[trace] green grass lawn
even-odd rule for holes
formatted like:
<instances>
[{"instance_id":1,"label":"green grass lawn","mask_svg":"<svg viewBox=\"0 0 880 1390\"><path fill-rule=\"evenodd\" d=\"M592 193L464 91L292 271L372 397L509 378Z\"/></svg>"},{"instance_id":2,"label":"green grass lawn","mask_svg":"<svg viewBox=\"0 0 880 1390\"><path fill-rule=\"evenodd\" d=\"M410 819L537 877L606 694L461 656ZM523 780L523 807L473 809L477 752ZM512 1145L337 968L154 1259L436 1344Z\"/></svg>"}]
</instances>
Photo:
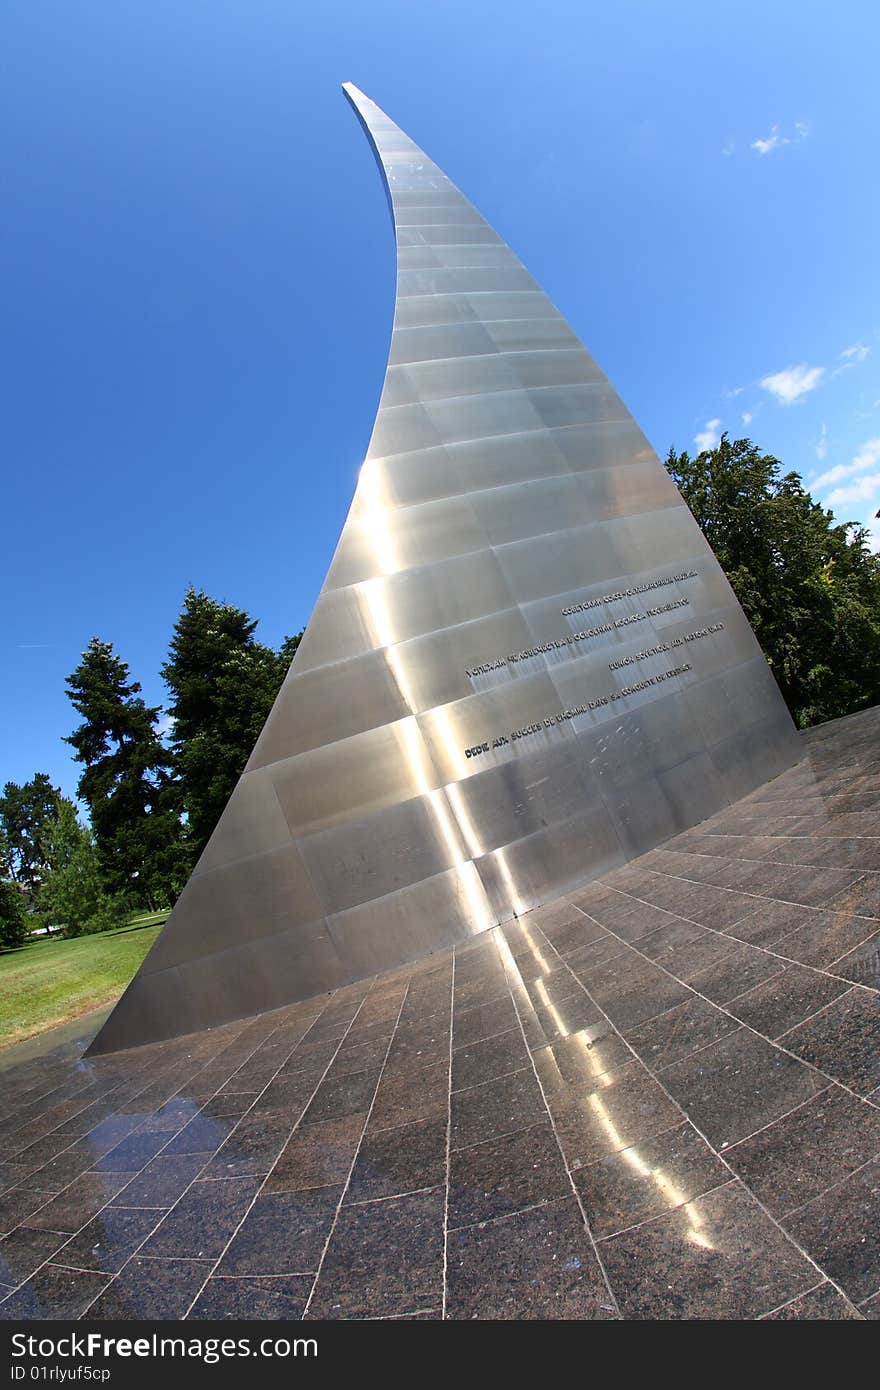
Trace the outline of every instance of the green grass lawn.
<instances>
[{"instance_id":1,"label":"green grass lawn","mask_svg":"<svg viewBox=\"0 0 880 1390\"><path fill-rule=\"evenodd\" d=\"M0 1048L17 1043L116 999L130 981L159 932L167 911L139 917L117 929L69 940L37 938L17 950L0 953Z\"/></svg>"}]
</instances>

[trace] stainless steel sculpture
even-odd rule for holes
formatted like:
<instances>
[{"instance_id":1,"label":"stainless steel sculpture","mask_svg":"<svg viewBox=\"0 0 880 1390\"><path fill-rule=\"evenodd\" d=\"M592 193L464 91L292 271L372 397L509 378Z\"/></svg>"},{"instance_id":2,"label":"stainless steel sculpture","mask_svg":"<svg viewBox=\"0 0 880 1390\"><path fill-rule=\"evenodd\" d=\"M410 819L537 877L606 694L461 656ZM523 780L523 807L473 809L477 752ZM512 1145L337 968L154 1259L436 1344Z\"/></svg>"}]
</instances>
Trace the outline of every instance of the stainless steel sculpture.
<instances>
[{"instance_id":1,"label":"stainless steel sculpture","mask_svg":"<svg viewBox=\"0 0 880 1390\"><path fill-rule=\"evenodd\" d=\"M375 427L348 517L300 650L237 788L161 936L91 1049L106 1051L182 1033L277 1006L431 952L527 910L652 847L781 771L799 755L795 732L766 662L722 571L659 460L590 355L512 252L434 163L361 92L344 88L374 146L390 194L398 247L397 300L388 368Z\"/></svg>"}]
</instances>

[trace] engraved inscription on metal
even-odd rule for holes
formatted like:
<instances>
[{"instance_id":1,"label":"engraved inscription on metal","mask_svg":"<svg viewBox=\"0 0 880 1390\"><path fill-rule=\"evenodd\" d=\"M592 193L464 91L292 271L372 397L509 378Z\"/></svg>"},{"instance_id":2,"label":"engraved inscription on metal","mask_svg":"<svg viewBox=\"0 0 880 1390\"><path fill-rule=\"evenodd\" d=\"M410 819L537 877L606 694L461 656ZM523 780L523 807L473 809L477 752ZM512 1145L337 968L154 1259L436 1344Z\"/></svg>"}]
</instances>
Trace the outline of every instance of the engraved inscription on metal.
<instances>
[{"instance_id":1,"label":"engraved inscription on metal","mask_svg":"<svg viewBox=\"0 0 880 1390\"><path fill-rule=\"evenodd\" d=\"M398 269L393 336L380 406L352 505L300 649L236 790L158 941L91 1049L114 1050L260 1012L422 956L537 906L695 824L791 764L798 755L797 737L766 662L722 572L666 471L592 357L514 254L436 165L360 91L344 88L377 154L393 209Z\"/></svg>"}]
</instances>

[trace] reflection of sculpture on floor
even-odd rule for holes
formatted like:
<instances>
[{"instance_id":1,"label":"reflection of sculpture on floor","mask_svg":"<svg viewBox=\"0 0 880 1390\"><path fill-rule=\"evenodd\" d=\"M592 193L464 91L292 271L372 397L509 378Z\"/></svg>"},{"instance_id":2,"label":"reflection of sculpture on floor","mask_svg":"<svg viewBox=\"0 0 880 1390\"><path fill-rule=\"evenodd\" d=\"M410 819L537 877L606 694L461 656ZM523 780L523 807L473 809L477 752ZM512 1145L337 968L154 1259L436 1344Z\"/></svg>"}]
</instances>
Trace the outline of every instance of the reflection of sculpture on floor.
<instances>
[{"instance_id":1,"label":"reflection of sculpture on floor","mask_svg":"<svg viewBox=\"0 0 880 1390\"><path fill-rule=\"evenodd\" d=\"M302 645L241 780L161 937L92 1048L100 1052L186 1032L289 1002L429 953L514 916L662 842L790 765L799 753L794 729L759 647L712 553L654 452L586 350L508 247L433 163L365 95L345 89L376 150L391 197L398 248L398 289L390 357L378 415L351 509Z\"/></svg>"}]
</instances>

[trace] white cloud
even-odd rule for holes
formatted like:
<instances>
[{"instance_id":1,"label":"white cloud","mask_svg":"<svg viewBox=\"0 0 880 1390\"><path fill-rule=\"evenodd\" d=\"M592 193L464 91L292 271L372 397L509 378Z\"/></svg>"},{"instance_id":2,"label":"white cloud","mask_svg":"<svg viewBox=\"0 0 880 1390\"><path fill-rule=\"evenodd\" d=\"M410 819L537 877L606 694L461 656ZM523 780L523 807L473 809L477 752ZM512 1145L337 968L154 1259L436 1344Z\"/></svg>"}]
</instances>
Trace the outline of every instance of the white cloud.
<instances>
[{"instance_id":1,"label":"white cloud","mask_svg":"<svg viewBox=\"0 0 880 1390\"><path fill-rule=\"evenodd\" d=\"M862 342L858 342L843 350L839 355L839 364L831 375L836 376L851 369L865 361L871 350L870 346Z\"/></svg>"},{"instance_id":2,"label":"white cloud","mask_svg":"<svg viewBox=\"0 0 880 1390\"><path fill-rule=\"evenodd\" d=\"M748 426L752 421L754 417L753 413L749 412L743 412L741 417L743 425Z\"/></svg>"},{"instance_id":3,"label":"white cloud","mask_svg":"<svg viewBox=\"0 0 880 1390\"><path fill-rule=\"evenodd\" d=\"M820 435L815 447L816 454L820 461L824 461L827 456L828 450L828 445L827 424L823 422L821 428Z\"/></svg>"},{"instance_id":4,"label":"white cloud","mask_svg":"<svg viewBox=\"0 0 880 1390\"><path fill-rule=\"evenodd\" d=\"M700 451L715 449L720 441L720 432L721 420L717 418L706 422L704 429L695 435L694 440Z\"/></svg>"},{"instance_id":5,"label":"white cloud","mask_svg":"<svg viewBox=\"0 0 880 1390\"><path fill-rule=\"evenodd\" d=\"M846 485L835 489L823 499L826 506L837 512L840 507L877 500L877 495L880 490L880 473L873 473L853 480Z\"/></svg>"},{"instance_id":6,"label":"white cloud","mask_svg":"<svg viewBox=\"0 0 880 1390\"><path fill-rule=\"evenodd\" d=\"M156 726L156 732L160 738L164 738L169 734L173 732L175 722L173 718L170 714L162 714L159 719Z\"/></svg>"},{"instance_id":7,"label":"white cloud","mask_svg":"<svg viewBox=\"0 0 880 1390\"><path fill-rule=\"evenodd\" d=\"M854 470L851 464L839 464L823 472L810 482L810 491L823 492L828 488L841 481L851 476Z\"/></svg>"},{"instance_id":8,"label":"white cloud","mask_svg":"<svg viewBox=\"0 0 880 1390\"><path fill-rule=\"evenodd\" d=\"M794 135L786 135L781 132L778 124L774 124L771 128L770 134L766 137L757 139L751 143L750 148L760 156L765 156L783 147L800 142L806 139L809 133L808 128L804 122L795 122Z\"/></svg>"},{"instance_id":9,"label":"white cloud","mask_svg":"<svg viewBox=\"0 0 880 1390\"><path fill-rule=\"evenodd\" d=\"M841 351L840 358L856 363L860 363L866 359L870 352L870 347L862 342L858 342Z\"/></svg>"},{"instance_id":10,"label":"white cloud","mask_svg":"<svg viewBox=\"0 0 880 1390\"><path fill-rule=\"evenodd\" d=\"M777 126L773 126L769 137L752 142L750 147L760 155L764 156L783 145L790 143L788 139L780 136Z\"/></svg>"},{"instance_id":11,"label":"white cloud","mask_svg":"<svg viewBox=\"0 0 880 1390\"><path fill-rule=\"evenodd\" d=\"M784 405L790 405L817 387L823 378L825 370L823 367L812 367L805 364L800 364L767 376L760 380L760 386L773 395Z\"/></svg>"},{"instance_id":12,"label":"white cloud","mask_svg":"<svg viewBox=\"0 0 880 1390\"><path fill-rule=\"evenodd\" d=\"M733 138L730 138L723 147L721 153L726 158L730 157L735 151L736 146Z\"/></svg>"},{"instance_id":13,"label":"white cloud","mask_svg":"<svg viewBox=\"0 0 880 1390\"><path fill-rule=\"evenodd\" d=\"M837 465L816 477L810 484L811 490L823 493L826 489L847 479L852 479L870 469L880 465L880 438L875 438L865 442L850 463ZM832 494L825 499L828 506L833 506L831 499ZM843 493L846 489L839 489Z\"/></svg>"}]
</instances>

